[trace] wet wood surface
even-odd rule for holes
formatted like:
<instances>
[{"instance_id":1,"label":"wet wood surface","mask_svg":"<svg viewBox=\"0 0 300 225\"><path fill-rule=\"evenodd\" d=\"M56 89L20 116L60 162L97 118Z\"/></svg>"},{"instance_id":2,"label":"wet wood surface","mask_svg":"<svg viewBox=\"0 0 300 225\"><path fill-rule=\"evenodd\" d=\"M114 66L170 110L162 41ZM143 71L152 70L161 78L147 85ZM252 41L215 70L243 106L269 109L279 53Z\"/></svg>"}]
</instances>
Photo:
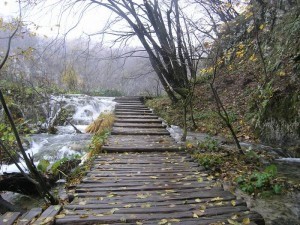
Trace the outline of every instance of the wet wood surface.
<instances>
[{"instance_id":1,"label":"wet wood surface","mask_svg":"<svg viewBox=\"0 0 300 225\"><path fill-rule=\"evenodd\" d=\"M263 218L258 214L249 210L243 200L238 199L231 193L223 189L221 184L208 175L204 168L196 163L183 148L172 139L160 120L154 119L152 111L146 111L152 115L143 116L145 107L138 98L117 98L118 103L115 110L123 113L116 113L117 118L112 133L103 149L105 153L101 153L94 161L92 166L80 184L76 186L74 200L69 204L65 206L56 219L55 224L104 224L165 225L236 224L242 223L247 224L264 224Z\"/></svg>"}]
</instances>

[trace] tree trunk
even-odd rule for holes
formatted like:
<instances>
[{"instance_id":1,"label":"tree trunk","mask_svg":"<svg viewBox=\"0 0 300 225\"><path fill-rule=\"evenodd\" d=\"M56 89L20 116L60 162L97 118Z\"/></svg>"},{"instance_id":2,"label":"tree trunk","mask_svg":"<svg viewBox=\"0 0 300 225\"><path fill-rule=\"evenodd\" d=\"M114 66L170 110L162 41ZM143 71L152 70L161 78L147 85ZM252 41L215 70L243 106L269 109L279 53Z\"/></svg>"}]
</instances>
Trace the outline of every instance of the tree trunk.
<instances>
[{"instance_id":1,"label":"tree trunk","mask_svg":"<svg viewBox=\"0 0 300 225\"><path fill-rule=\"evenodd\" d=\"M8 108L1 90L0 91L0 100L2 104L5 113L8 118L9 121L13 132L16 139L17 144L19 148L20 154L22 155L27 167L30 172L30 175L33 177L27 178L33 183L34 183L37 189L40 196L46 199L52 204L57 204L58 201L51 194L48 189L49 189L46 184L45 181L31 160L27 155L24 149L18 132L10 112Z\"/></svg>"},{"instance_id":2,"label":"tree trunk","mask_svg":"<svg viewBox=\"0 0 300 225\"><path fill-rule=\"evenodd\" d=\"M184 120L183 123L184 121L183 134L181 138L181 141L186 141L187 133L187 106L185 101L183 104L183 118Z\"/></svg>"},{"instance_id":3,"label":"tree trunk","mask_svg":"<svg viewBox=\"0 0 300 225\"><path fill-rule=\"evenodd\" d=\"M28 180L25 176L20 173L10 173L8 174L4 173L4 174L0 176L0 191L7 191L14 192L26 195L37 195L38 193L38 191L35 184Z\"/></svg>"}]
</instances>

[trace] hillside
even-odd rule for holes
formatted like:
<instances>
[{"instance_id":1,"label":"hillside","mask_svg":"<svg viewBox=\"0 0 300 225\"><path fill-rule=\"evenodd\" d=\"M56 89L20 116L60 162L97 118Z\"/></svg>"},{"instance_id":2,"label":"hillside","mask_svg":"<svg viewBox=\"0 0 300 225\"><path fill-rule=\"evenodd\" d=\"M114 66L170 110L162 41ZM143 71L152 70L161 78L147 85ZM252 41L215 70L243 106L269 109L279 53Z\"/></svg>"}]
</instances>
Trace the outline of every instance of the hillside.
<instances>
[{"instance_id":1,"label":"hillside","mask_svg":"<svg viewBox=\"0 0 300 225\"><path fill-rule=\"evenodd\" d=\"M225 107L229 114L240 140L259 142L276 147L281 147L289 150L292 155L299 156L300 134L300 90L300 46L299 42L300 30L299 5L292 3L280 4L275 1L275 3L266 3L263 9L258 4L248 9L225 27L218 40L213 43L213 48L222 48L221 53L218 57L215 86ZM194 106L194 115L198 125L197 131L209 133L215 135L222 135L230 138L229 132L216 113L214 100L209 85L215 64L205 60L203 68L199 70L195 91ZM160 101L154 100L151 106L161 113L172 124L182 125L181 118L177 109L172 107L167 99Z\"/></svg>"}]
</instances>

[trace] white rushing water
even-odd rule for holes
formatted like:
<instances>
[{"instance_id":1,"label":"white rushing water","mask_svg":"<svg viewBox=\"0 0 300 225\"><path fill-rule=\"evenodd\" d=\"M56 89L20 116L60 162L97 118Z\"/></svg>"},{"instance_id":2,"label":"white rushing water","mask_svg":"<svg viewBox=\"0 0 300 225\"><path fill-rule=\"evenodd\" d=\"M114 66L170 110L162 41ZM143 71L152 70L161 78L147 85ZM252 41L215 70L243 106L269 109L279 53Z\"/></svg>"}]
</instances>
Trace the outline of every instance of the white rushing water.
<instances>
[{"instance_id":1,"label":"white rushing water","mask_svg":"<svg viewBox=\"0 0 300 225\"><path fill-rule=\"evenodd\" d=\"M42 108L47 118L47 122L41 125L45 126L54 119L62 108L67 109L73 113L72 117L70 120L76 127L78 129L84 133L78 135L75 130L71 125L67 124L63 126L57 126L57 134L46 134L48 133L35 134L30 137L30 148L25 152L32 156L36 165L42 159L48 160L52 162L63 158L77 155L81 156L85 154L91 139L91 135L85 133L85 128L103 112L113 112L115 105L114 98L110 97L100 97L84 95L61 95L59 96L51 96L49 102L43 104ZM13 164L9 165L1 165L0 174L15 172L19 172L18 168ZM21 159L19 165L26 171L24 162Z\"/></svg>"}]
</instances>

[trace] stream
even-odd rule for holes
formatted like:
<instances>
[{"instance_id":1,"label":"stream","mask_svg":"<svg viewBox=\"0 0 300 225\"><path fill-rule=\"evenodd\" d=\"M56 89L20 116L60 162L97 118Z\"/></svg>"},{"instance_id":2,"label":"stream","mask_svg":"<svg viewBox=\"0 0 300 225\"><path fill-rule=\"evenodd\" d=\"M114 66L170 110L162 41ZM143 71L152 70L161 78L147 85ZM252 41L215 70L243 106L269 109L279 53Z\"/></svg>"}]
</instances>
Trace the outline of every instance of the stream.
<instances>
[{"instance_id":1,"label":"stream","mask_svg":"<svg viewBox=\"0 0 300 225\"><path fill-rule=\"evenodd\" d=\"M40 125L44 126L56 117L61 108L69 109L73 114L70 120L83 134L78 134L72 126L68 124L61 126L57 126L57 134L40 133L31 135L29 139L30 145L29 149L26 152L32 156L36 165L38 164L41 159L49 160L50 164L65 157L82 156L86 153L91 139L91 134L85 133L85 128L103 112L112 112L116 103L114 102L112 97L100 97L84 95L72 95L51 96L51 100L48 102L43 104L41 107L47 117L46 123ZM18 168L13 164L8 165L1 165L0 174L4 173L19 172ZM23 167L25 171L27 170L22 161L18 164Z\"/></svg>"},{"instance_id":2,"label":"stream","mask_svg":"<svg viewBox=\"0 0 300 225\"><path fill-rule=\"evenodd\" d=\"M70 124L65 124L61 126L57 126L57 134L52 134L44 133L34 134L29 137L29 141L30 145L26 152L32 156L34 160L34 164L37 165L41 159L45 159L52 163L64 157L69 157L77 156L82 157L85 155L91 140L92 135L85 133L85 128L103 112L113 112L115 105L114 98L110 97L100 97L84 95L62 95L60 96L51 96L50 102L44 103L41 107L41 109L47 118L46 122L40 126L45 126L54 118L55 118L61 108L65 108L72 111L72 118L69 118L72 124L83 133L82 134L76 133L75 129ZM32 197L10 192L0 194L3 198L13 204L17 205L26 210L35 207L39 207L44 204L44 200L38 197ZM0 165L0 174L6 173L19 172L18 168L13 164L8 165ZM19 164L26 171L25 163L21 160Z\"/></svg>"}]
</instances>

